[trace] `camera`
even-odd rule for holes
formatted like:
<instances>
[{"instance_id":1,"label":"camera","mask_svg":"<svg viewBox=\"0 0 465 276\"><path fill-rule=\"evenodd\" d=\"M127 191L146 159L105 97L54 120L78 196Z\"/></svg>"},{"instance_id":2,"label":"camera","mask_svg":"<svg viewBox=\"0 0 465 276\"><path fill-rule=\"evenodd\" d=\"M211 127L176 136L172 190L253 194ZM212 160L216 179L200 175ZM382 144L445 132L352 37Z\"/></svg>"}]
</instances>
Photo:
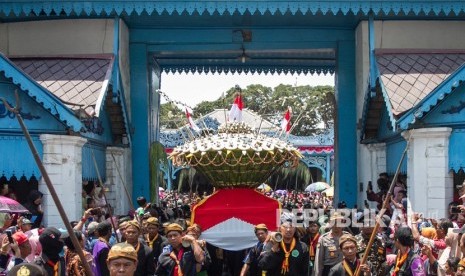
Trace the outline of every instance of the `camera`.
<instances>
[{"instance_id":1,"label":"camera","mask_svg":"<svg viewBox=\"0 0 465 276\"><path fill-rule=\"evenodd\" d=\"M191 246L191 242L188 240L183 238L182 241L182 246L185 248L187 248Z\"/></svg>"},{"instance_id":2,"label":"camera","mask_svg":"<svg viewBox=\"0 0 465 276\"><path fill-rule=\"evenodd\" d=\"M274 242L279 243L283 240L283 237L281 233L279 232L275 232L271 234L271 238Z\"/></svg>"},{"instance_id":3,"label":"camera","mask_svg":"<svg viewBox=\"0 0 465 276\"><path fill-rule=\"evenodd\" d=\"M187 248L191 246L190 242L186 240L182 240L182 246L185 248Z\"/></svg>"},{"instance_id":4,"label":"camera","mask_svg":"<svg viewBox=\"0 0 465 276\"><path fill-rule=\"evenodd\" d=\"M90 212L91 215L100 215L100 209L98 206L97 208L93 208Z\"/></svg>"},{"instance_id":5,"label":"camera","mask_svg":"<svg viewBox=\"0 0 465 276\"><path fill-rule=\"evenodd\" d=\"M14 242L13 238L12 237L12 231L10 230L6 230L5 232L8 238L9 242L9 243L13 244Z\"/></svg>"}]
</instances>

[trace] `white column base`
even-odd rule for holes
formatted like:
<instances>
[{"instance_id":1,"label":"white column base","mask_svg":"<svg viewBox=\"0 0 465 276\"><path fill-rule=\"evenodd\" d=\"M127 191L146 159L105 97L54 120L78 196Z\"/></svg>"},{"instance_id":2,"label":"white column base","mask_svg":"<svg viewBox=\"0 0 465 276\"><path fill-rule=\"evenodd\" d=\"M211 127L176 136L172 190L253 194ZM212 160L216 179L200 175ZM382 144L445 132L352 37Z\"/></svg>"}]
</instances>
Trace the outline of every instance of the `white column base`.
<instances>
[{"instance_id":1,"label":"white column base","mask_svg":"<svg viewBox=\"0 0 465 276\"><path fill-rule=\"evenodd\" d=\"M75 136L59 135L44 134L39 136L43 144L43 163L67 216L69 221L78 220L82 215L82 147L87 141L87 139ZM39 189L44 195L42 205L44 212L44 216L43 225L58 227L64 228L64 224L53 199L46 184L42 178L39 184Z\"/></svg>"},{"instance_id":2,"label":"white column base","mask_svg":"<svg viewBox=\"0 0 465 276\"><path fill-rule=\"evenodd\" d=\"M368 182L371 180L374 191L377 192L378 190L377 185L377 181L379 174L386 171L386 143L377 143L375 144L359 145L362 149L360 154L361 156L360 160L359 169L360 182L363 183L363 191L359 192L358 203L358 208L364 208L364 202L366 199L366 193L368 186ZM371 209L376 209L378 203L372 202L368 202Z\"/></svg>"},{"instance_id":3,"label":"white column base","mask_svg":"<svg viewBox=\"0 0 465 276\"><path fill-rule=\"evenodd\" d=\"M410 139L410 143L408 151L407 170L407 184L409 203L409 211L420 212L426 218L442 218L447 217L447 209L448 205L453 199L453 180L452 176L449 172L448 163L449 139L452 129L444 127L438 128L426 128L407 131L401 134L406 140Z\"/></svg>"}]
</instances>

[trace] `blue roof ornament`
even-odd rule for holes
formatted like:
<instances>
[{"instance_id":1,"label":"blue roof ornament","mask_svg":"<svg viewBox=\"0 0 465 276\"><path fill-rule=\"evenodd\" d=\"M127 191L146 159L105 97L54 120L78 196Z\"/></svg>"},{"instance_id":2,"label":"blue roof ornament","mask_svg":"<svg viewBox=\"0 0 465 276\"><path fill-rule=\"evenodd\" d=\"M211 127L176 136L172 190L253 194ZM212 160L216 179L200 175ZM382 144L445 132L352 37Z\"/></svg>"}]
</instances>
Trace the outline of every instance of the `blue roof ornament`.
<instances>
[{"instance_id":1,"label":"blue roof ornament","mask_svg":"<svg viewBox=\"0 0 465 276\"><path fill-rule=\"evenodd\" d=\"M326 0L314 1L207 1L203 0L187 1L113 1L109 0L89 1L30 1L9 2L0 4L0 11L7 15L17 16L44 13L48 16L63 13L67 16L74 14L89 16L94 15L110 15L115 14L119 16L126 14L130 15L134 13L139 16L144 13L151 14L159 14L166 13L170 15L187 13L188 15L199 14L213 15L217 13L221 15L231 15L235 13L242 15L246 13L263 15L269 12L272 15L289 13L294 15L300 12L305 15L315 15L319 13L323 15L341 13L345 15L352 14L366 16L372 11L375 15L393 16L413 14L418 15L423 14L437 16L442 14L456 16L465 10L465 3L461 1L389 1L375 0L355 1L351 0L339 1Z\"/></svg>"}]
</instances>

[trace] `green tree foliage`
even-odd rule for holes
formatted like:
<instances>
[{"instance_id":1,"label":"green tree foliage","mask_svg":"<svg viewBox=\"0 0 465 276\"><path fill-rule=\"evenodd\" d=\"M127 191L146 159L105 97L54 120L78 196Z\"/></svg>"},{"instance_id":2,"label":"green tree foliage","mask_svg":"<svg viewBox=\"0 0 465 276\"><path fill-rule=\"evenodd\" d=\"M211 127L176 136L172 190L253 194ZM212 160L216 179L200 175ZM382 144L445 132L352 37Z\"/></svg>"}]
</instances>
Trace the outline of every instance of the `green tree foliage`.
<instances>
[{"instance_id":1,"label":"green tree foliage","mask_svg":"<svg viewBox=\"0 0 465 276\"><path fill-rule=\"evenodd\" d=\"M334 87L330 86L297 86L285 85L281 84L273 89L262 85L251 85L242 90L242 94L245 108L252 110L271 122L279 126L284 114L288 106L292 108L293 117L291 120L291 125L298 124L293 127L292 134L300 136L314 135L327 128L334 123L334 102ZM236 88L231 88L221 97L215 101L210 102L206 101L202 102L194 109L194 113L200 116L199 114L205 115L213 111L214 109L223 108L229 109L234 99L236 92Z\"/></svg>"},{"instance_id":2,"label":"green tree foliage","mask_svg":"<svg viewBox=\"0 0 465 276\"><path fill-rule=\"evenodd\" d=\"M156 141L151 144L149 153L150 157L150 197L151 195L150 201L158 202L158 187L163 186L163 177L162 173L159 169L160 164L164 164L164 168L168 167L168 162L166 153L163 146L160 142Z\"/></svg>"},{"instance_id":3,"label":"green tree foliage","mask_svg":"<svg viewBox=\"0 0 465 276\"><path fill-rule=\"evenodd\" d=\"M334 102L334 88L331 86L299 86L295 87L290 85L279 85L274 90L270 105L275 112L269 119L271 122L278 123L282 120L283 114L288 106L292 108L293 117L291 120L292 130L291 134L299 136L308 136L318 134L325 129L329 128L334 122L334 113L335 109Z\"/></svg>"},{"instance_id":4,"label":"green tree foliage","mask_svg":"<svg viewBox=\"0 0 465 276\"><path fill-rule=\"evenodd\" d=\"M291 107L293 116L290 123L293 125L291 134L299 136L306 136L318 134L323 130L329 128L334 122L335 103L334 92L334 87L330 86L294 86L281 84L273 89L262 85L254 84L242 90L242 94L245 107L252 110L271 122L279 126L287 107ZM171 129L178 128L187 123L184 112L174 104L170 103L161 104L160 115L161 128ZM203 101L196 106L193 111L196 118L207 114L217 109L225 108L229 110L237 92L236 88L232 87L221 97L214 101Z\"/></svg>"},{"instance_id":5,"label":"green tree foliage","mask_svg":"<svg viewBox=\"0 0 465 276\"><path fill-rule=\"evenodd\" d=\"M185 111L182 110L174 104L172 103L166 102L168 103L161 104L159 113L160 119L160 127L163 129L175 129L179 128L187 123L185 115Z\"/></svg>"}]
</instances>

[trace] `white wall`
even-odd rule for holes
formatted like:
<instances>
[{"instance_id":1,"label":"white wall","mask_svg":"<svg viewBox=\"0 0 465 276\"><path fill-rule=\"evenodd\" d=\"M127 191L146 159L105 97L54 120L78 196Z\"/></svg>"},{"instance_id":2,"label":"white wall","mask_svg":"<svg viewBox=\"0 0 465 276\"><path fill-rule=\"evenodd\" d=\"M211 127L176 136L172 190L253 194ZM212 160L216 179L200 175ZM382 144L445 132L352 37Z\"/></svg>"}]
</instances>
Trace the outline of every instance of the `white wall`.
<instances>
[{"instance_id":1,"label":"white wall","mask_svg":"<svg viewBox=\"0 0 465 276\"><path fill-rule=\"evenodd\" d=\"M439 128L427 128L410 130L402 134L406 140L410 139L410 143L408 151L407 167L408 173L407 186L409 200L409 204L413 211L423 213L425 218L433 218L437 219L447 217L448 204L453 201L453 178L448 168L449 139L452 129L450 128L443 127Z\"/></svg>"},{"instance_id":2,"label":"white wall","mask_svg":"<svg viewBox=\"0 0 465 276\"><path fill-rule=\"evenodd\" d=\"M11 23L6 23L0 24L0 52L8 56L45 56L72 55L113 54L113 46L114 28L113 19L68 19L66 20L53 20Z\"/></svg>"},{"instance_id":3,"label":"white wall","mask_svg":"<svg viewBox=\"0 0 465 276\"><path fill-rule=\"evenodd\" d=\"M375 48L382 49L465 49L465 37L462 35L465 28L465 21L375 21ZM367 24L365 21L363 24Z\"/></svg>"}]
</instances>

